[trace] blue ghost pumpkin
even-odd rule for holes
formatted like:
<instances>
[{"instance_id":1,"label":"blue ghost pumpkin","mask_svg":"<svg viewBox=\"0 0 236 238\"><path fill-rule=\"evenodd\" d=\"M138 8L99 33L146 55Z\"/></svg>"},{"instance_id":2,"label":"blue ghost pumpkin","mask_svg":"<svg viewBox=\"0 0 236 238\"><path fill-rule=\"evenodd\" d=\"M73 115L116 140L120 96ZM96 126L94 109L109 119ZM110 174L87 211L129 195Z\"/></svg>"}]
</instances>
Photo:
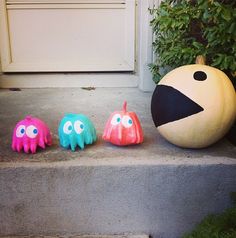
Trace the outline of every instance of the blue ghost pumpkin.
<instances>
[{"instance_id":1,"label":"blue ghost pumpkin","mask_svg":"<svg viewBox=\"0 0 236 238\"><path fill-rule=\"evenodd\" d=\"M75 151L76 147L80 147L80 149L84 149L85 145L89 144L93 144L97 139L96 132L96 130L93 124L90 119L86 116L82 114L66 114L64 118L61 121L59 125L58 134L59 132L60 145L68 150L69 148L73 151Z\"/></svg>"}]
</instances>

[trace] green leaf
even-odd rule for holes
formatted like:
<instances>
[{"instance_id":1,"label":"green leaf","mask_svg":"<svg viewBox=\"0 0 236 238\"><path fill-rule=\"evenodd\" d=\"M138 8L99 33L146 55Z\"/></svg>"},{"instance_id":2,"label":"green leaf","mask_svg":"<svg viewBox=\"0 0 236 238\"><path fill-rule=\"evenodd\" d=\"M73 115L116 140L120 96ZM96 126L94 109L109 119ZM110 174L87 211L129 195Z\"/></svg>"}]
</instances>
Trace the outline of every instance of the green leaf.
<instances>
[{"instance_id":1,"label":"green leaf","mask_svg":"<svg viewBox=\"0 0 236 238\"><path fill-rule=\"evenodd\" d=\"M203 19L206 20L208 20L210 16L210 14L208 10L206 10L203 15Z\"/></svg>"},{"instance_id":2,"label":"green leaf","mask_svg":"<svg viewBox=\"0 0 236 238\"><path fill-rule=\"evenodd\" d=\"M221 13L224 20L229 21L231 20L231 14L229 10L224 8L222 12Z\"/></svg>"},{"instance_id":3,"label":"green leaf","mask_svg":"<svg viewBox=\"0 0 236 238\"><path fill-rule=\"evenodd\" d=\"M236 22L233 22L227 30L228 33L233 34L231 33L236 33Z\"/></svg>"}]
</instances>

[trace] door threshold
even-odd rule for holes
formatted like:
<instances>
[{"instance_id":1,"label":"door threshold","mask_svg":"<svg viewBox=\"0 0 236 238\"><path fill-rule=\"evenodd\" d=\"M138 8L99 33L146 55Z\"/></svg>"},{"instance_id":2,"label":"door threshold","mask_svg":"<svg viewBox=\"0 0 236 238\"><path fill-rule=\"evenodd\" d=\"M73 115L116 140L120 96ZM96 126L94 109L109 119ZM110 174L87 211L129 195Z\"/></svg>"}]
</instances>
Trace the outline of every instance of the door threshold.
<instances>
[{"instance_id":1,"label":"door threshold","mask_svg":"<svg viewBox=\"0 0 236 238\"><path fill-rule=\"evenodd\" d=\"M135 74L128 72L123 73L10 73L0 74L0 88L59 88L82 87L138 87L139 77Z\"/></svg>"}]
</instances>

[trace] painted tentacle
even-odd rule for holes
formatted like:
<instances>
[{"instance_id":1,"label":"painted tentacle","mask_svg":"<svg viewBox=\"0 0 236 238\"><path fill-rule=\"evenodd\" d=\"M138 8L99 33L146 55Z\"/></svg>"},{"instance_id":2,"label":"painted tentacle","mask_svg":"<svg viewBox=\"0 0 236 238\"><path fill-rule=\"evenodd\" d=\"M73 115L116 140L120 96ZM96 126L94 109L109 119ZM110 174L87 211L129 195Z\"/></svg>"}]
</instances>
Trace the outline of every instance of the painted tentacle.
<instances>
[{"instance_id":1,"label":"painted tentacle","mask_svg":"<svg viewBox=\"0 0 236 238\"><path fill-rule=\"evenodd\" d=\"M85 135L80 135L84 137L84 140L86 144L92 144L93 140L91 134L92 136L92 132L90 128L88 128L88 131L83 134Z\"/></svg>"},{"instance_id":2,"label":"painted tentacle","mask_svg":"<svg viewBox=\"0 0 236 238\"><path fill-rule=\"evenodd\" d=\"M51 144L52 146L52 138L50 132L48 132L45 137L45 143L50 146Z\"/></svg>"},{"instance_id":3,"label":"painted tentacle","mask_svg":"<svg viewBox=\"0 0 236 238\"><path fill-rule=\"evenodd\" d=\"M64 137L66 136L61 136L60 143L61 146L68 149L70 147L70 143L68 139L69 138Z\"/></svg>"},{"instance_id":4,"label":"painted tentacle","mask_svg":"<svg viewBox=\"0 0 236 238\"><path fill-rule=\"evenodd\" d=\"M30 145L30 149L32 153L36 153L37 148L37 144L34 142L33 141Z\"/></svg>"},{"instance_id":5,"label":"painted tentacle","mask_svg":"<svg viewBox=\"0 0 236 238\"><path fill-rule=\"evenodd\" d=\"M38 141L38 145L42 148L45 149L45 144L43 135L42 137L41 135Z\"/></svg>"},{"instance_id":6,"label":"painted tentacle","mask_svg":"<svg viewBox=\"0 0 236 238\"><path fill-rule=\"evenodd\" d=\"M30 145L28 144L30 144L29 140L25 140L27 141L24 143L24 151L25 153L29 153Z\"/></svg>"},{"instance_id":7,"label":"painted tentacle","mask_svg":"<svg viewBox=\"0 0 236 238\"><path fill-rule=\"evenodd\" d=\"M75 151L75 150L77 146L77 141L75 136L73 135L69 137L71 150L74 151Z\"/></svg>"},{"instance_id":8,"label":"painted tentacle","mask_svg":"<svg viewBox=\"0 0 236 238\"><path fill-rule=\"evenodd\" d=\"M16 146L16 141L13 137L12 142L12 143L11 147L13 151L16 151L17 145Z\"/></svg>"},{"instance_id":9,"label":"painted tentacle","mask_svg":"<svg viewBox=\"0 0 236 238\"><path fill-rule=\"evenodd\" d=\"M39 140L38 145L43 148L45 148L45 144L47 145L51 145L52 143L52 141L50 131L47 125L42 121L37 119L37 122L43 130L39 132L38 137L39 135Z\"/></svg>"},{"instance_id":10,"label":"painted tentacle","mask_svg":"<svg viewBox=\"0 0 236 238\"><path fill-rule=\"evenodd\" d=\"M20 139L16 139L16 143L15 152L17 149L17 152L20 152L22 150L23 146L23 141Z\"/></svg>"},{"instance_id":11,"label":"painted tentacle","mask_svg":"<svg viewBox=\"0 0 236 238\"><path fill-rule=\"evenodd\" d=\"M84 149L84 140L82 136L81 138L80 134L77 138L77 143L80 148L80 149Z\"/></svg>"}]
</instances>

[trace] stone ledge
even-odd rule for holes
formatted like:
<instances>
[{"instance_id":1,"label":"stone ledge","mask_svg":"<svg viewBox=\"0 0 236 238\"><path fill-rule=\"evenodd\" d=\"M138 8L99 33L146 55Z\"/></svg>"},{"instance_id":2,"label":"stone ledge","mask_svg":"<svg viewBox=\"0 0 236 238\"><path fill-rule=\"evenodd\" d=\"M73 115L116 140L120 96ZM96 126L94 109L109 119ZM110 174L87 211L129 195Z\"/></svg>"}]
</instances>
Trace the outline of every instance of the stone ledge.
<instances>
[{"instance_id":1,"label":"stone ledge","mask_svg":"<svg viewBox=\"0 0 236 238\"><path fill-rule=\"evenodd\" d=\"M47 235L47 236L41 235L37 235L19 236L0 236L0 238L149 238L149 236L147 235L134 235L126 234L128 235L123 234L125 235L63 235L51 236Z\"/></svg>"},{"instance_id":2,"label":"stone ledge","mask_svg":"<svg viewBox=\"0 0 236 238\"><path fill-rule=\"evenodd\" d=\"M65 161L58 161L50 162L46 161L38 162L25 161L21 162L0 162L0 169L9 168L49 168L53 168L84 167L88 167L111 166L144 166L197 166L202 165L200 166L219 165L236 165L236 159L232 158L224 157L218 157L204 156L201 158L191 158L171 157L161 158L157 155L158 156L149 156L146 158L136 158L138 157L131 158L119 157L114 159L108 158L99 158L95 159L87 158L78 159Z\"/></svg>"},{"instance_id":3,"label":"stone ledge","mask_svg":"<svg viewBox=\"0 0 236 238\"><path fill-rule=\"evenodd\" d=\"M78 165L77 161L46 163L13 163L9 166L0 167L0 235L10 235L65 234L69 233L80 234L149 234L155 238L178 238L185 232L189 230L205 216L211 213L219 212L231 205L229 194L236 189L236 164L229 160L228 164L216 163L200 164L186 164L182 163L176 164L157 164L153 163L145 164L119 163L98 165Z\"/></svg>"}]
</instances>

